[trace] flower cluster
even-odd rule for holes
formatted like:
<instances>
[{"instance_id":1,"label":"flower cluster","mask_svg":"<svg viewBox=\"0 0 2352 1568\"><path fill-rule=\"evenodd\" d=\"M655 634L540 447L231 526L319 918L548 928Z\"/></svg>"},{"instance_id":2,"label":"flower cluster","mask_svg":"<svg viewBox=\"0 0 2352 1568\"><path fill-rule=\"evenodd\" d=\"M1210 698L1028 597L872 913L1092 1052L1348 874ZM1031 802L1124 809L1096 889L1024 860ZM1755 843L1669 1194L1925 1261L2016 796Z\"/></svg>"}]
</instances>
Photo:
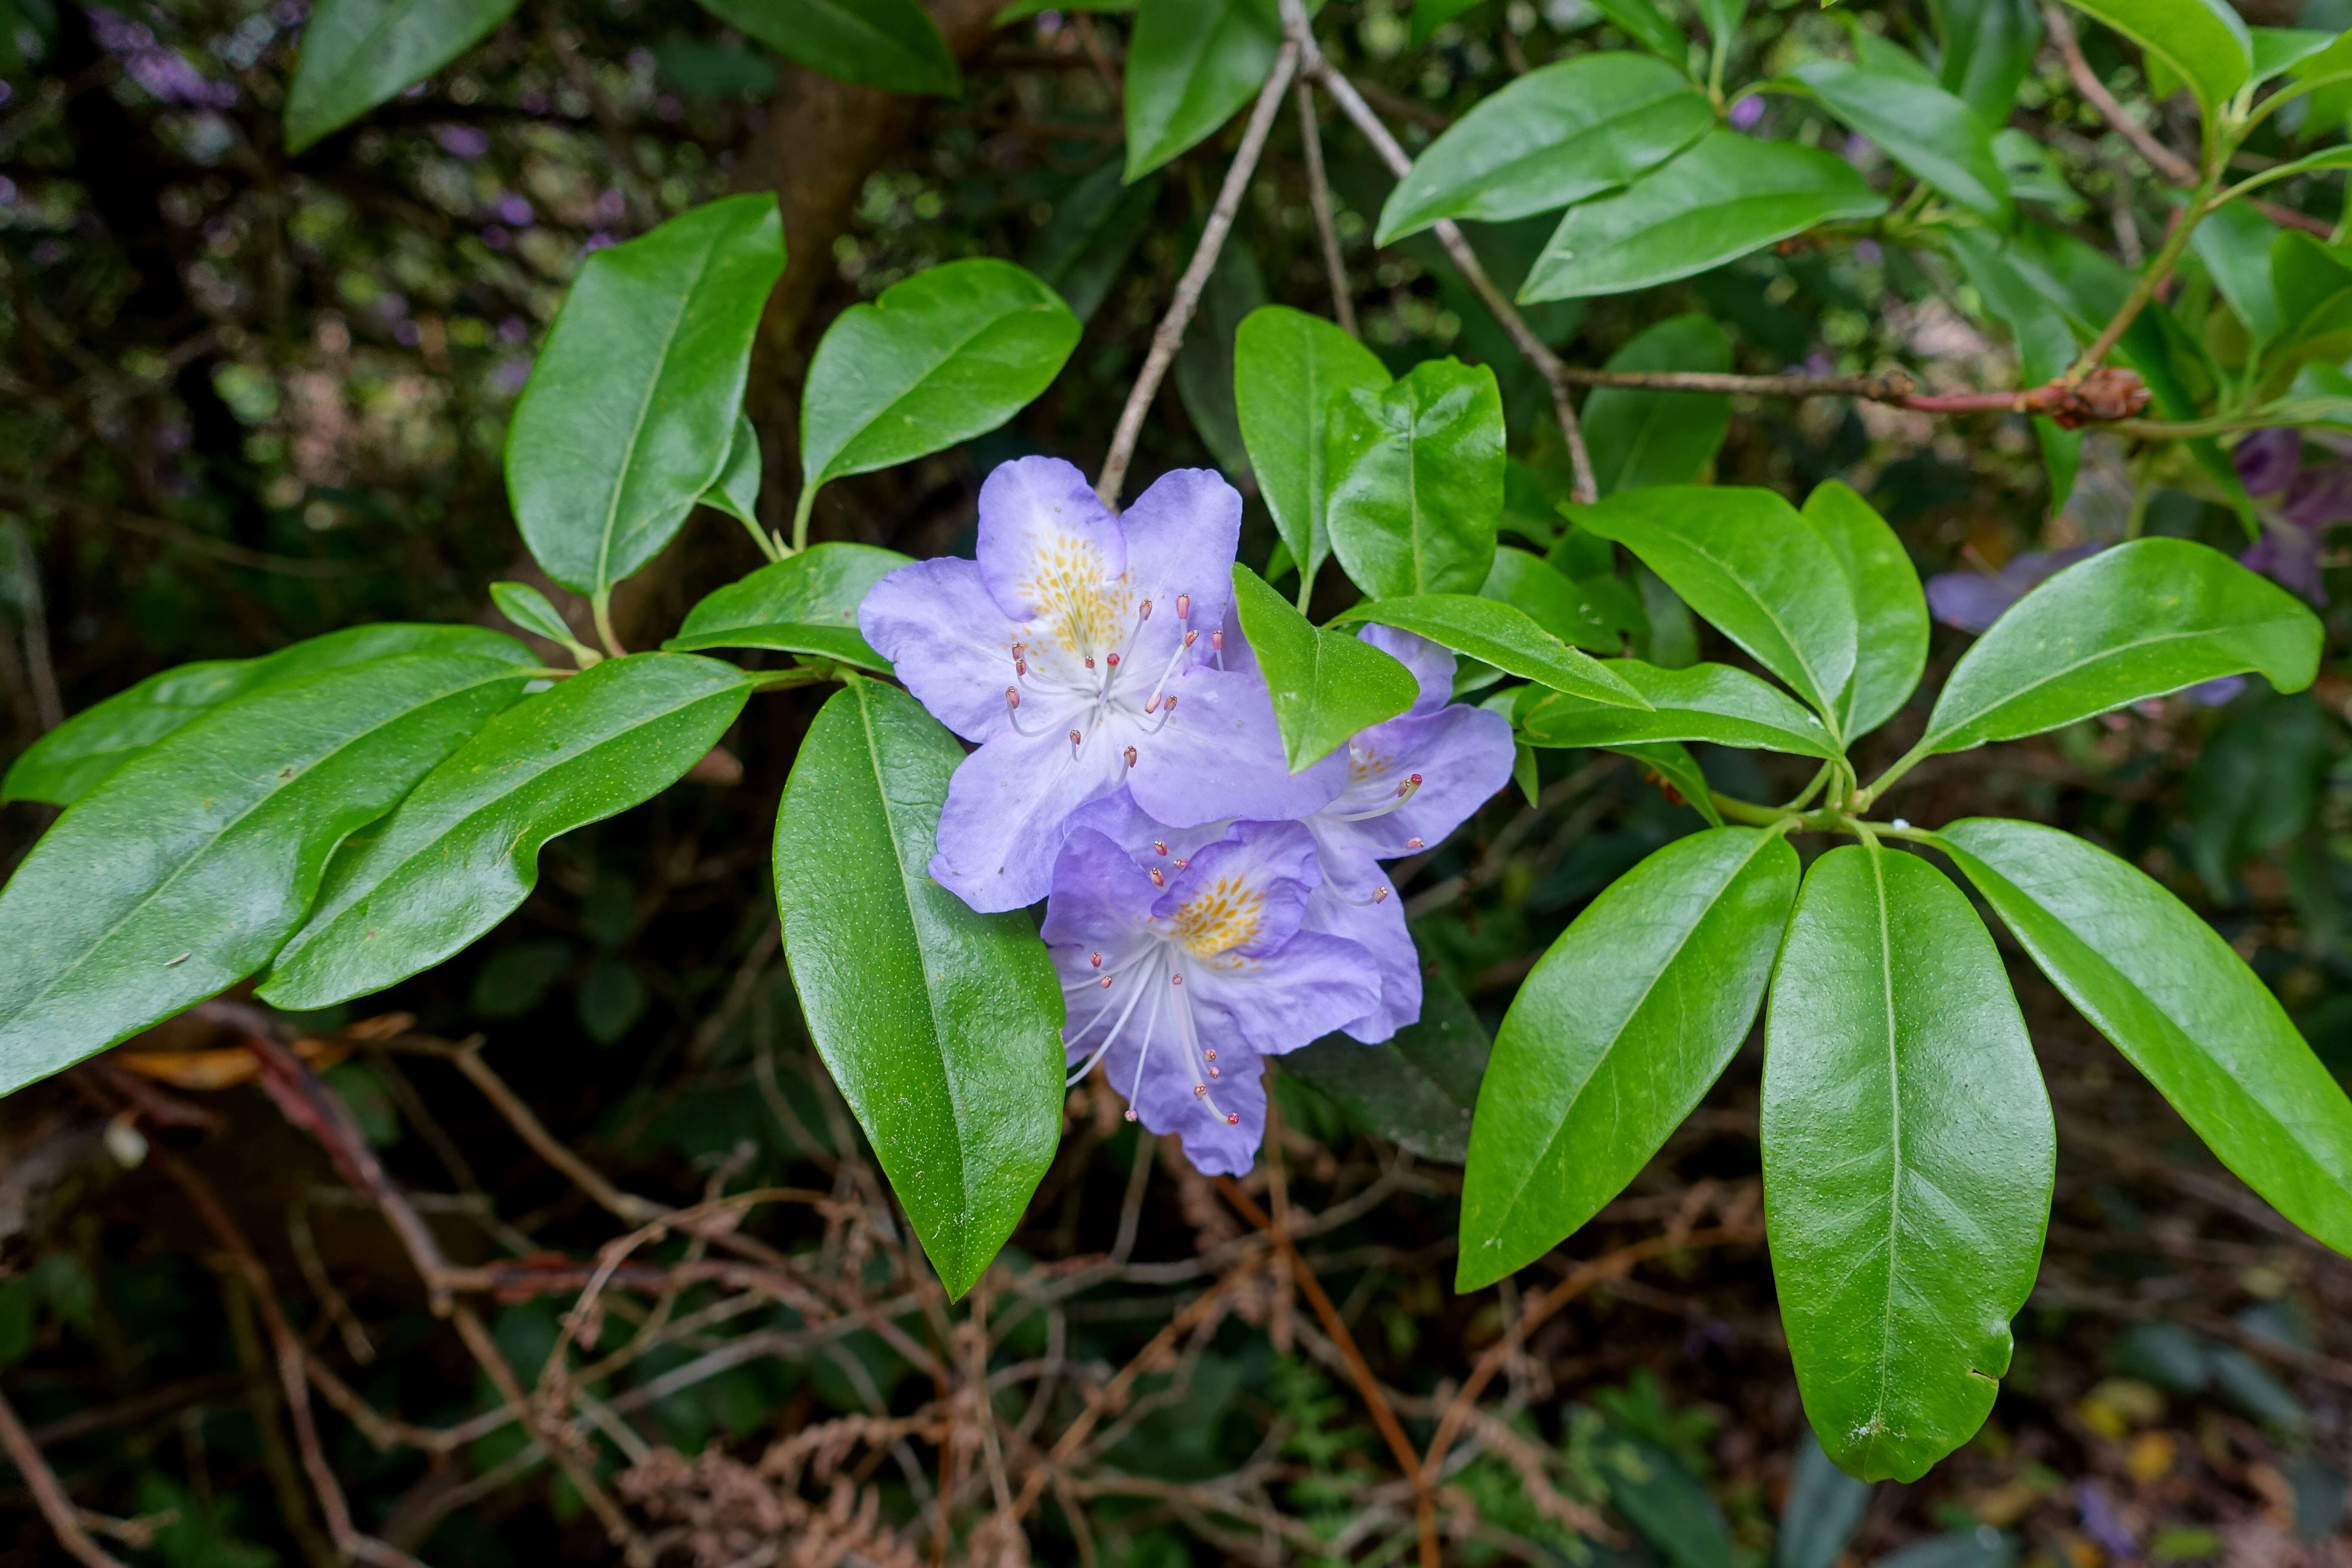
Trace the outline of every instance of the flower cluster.
<instances>
[{"instance_id":1,"label":"flower cluster","mask_svg":"<svg viewBox=\"0 0 2352 1568\"><path fill-rule=\"evenodd\" d=\"M939 825L930 875L979 911L1004 911L1047 900L1043 931L1065 984L1072 1082L1100 1063L1152 1133L1179 1133L1192 1163L1207 1173L1245 1173L1264 1131L1263 1061L1337 1031L1376 1044L1419 1017L1422 978L1400 900L1380 862L1435 845L1509 780L1514 749L1507 721L1451 699L1454 656L1420 637L1373 626L1362 635L1412 669L1422 691L1413 707L1299 773L1288 772L1265 681L1229 609L1242 498L1213 471L1169 473L1119 516L1107 509L1069 463L1034 457L998 467L981 490L976 560L940 558L901 568L876 584L860 609L860 631L933 716L976 747L955 772Z\"/></svg>"}]
</instances>

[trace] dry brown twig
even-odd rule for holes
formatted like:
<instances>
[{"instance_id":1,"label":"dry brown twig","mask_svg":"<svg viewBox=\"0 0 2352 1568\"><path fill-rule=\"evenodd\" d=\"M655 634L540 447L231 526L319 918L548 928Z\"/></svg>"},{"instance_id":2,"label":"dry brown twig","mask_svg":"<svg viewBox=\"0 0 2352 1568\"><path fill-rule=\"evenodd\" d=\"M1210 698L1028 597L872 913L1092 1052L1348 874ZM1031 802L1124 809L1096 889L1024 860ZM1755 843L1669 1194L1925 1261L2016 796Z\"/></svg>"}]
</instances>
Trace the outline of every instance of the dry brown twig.
<instances>
[{"instance_id":1,"label":"dry brown twig","mask_svg":"<svg viewBox=\"0 0 2352 1568\"><path fill-rule=\"evenodd\" d=\"M0 1393L0 1445L21 1475L41 1514L66 1552L88 1568L126 1568L99 1545L82 1524L80 1515L5 1394Z\"/></svg>"}]
</instances>

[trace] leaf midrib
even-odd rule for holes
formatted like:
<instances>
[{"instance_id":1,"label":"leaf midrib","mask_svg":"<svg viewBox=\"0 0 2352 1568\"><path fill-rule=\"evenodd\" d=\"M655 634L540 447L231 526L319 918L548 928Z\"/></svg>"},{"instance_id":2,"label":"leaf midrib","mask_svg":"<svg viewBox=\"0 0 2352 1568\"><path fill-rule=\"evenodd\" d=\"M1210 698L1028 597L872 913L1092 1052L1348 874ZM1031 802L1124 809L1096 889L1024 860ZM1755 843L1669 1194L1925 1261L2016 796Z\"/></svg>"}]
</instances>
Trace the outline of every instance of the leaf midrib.
<instances>
[{"instance_id":1,"label":"leaf midrib","mask_svg":"<svg viewBox=\"0 0 2352 1568\"><path fill-rule=\"evenodd\" d=\"M316 757L281 788L268 789L226 824L114 922L84 948L84 952L41 989L0 1022L3 1026L22 1018L41 1005L152 903L227 840L251 816L306 782L342 752L383 730L453 699L499 680L518 678L511 667L502 667L499 673L442 691L426 700L401 710L341 741Z\"/></svg>"},{"instance_id":2,"label":"leaf midrib","mask_svg":"<svg viewBox=\"0 0 2352 1568\"><path fill-rule=\"evenodd\" d=\"M620 506L652 406L667 374L667 362L689 310L693 294L707 275L718 247L715 236L704 243L687 287L676 295L677 307L664 334L654 374L648 380L613 483L598 545L593 592L600 596L613 585L609 574L611 553L619 520ZM727 454L722 452L719 461L722 472ZM697 486L697 494L709 486Z\"/></svg>"},{"instance_id":3,"label":"leaf midrib","mask_svg":"<svg viewBox=\"0 0 2352 1568\"><path fill-rule=\"evenodd\" d=\"M1901 1242L1901 1194L1905 1168L1899 1043L1895 996L1889 906L1883 858L1885 853L1874 840L1864 845L1871 868L1879 932L1880 979L1885 998L1888 1080L1890 1182L1885 1289L1882 1309L1882 1342L1878 1361L1878 1391L1873 1402L1873 1442L1884 1433L1889 1379L1895 1355L1896 1280L1901 1270L1897 1257Z\"/></svg>"},{"instance_id":4,"label":"leaf midrib","mask_svg":"<svg viewBox=\"0 0 2352 1568\"><path fill-rule=\"evenodd\" d=\"M1727 583L1751 602L1765 617L1813 689L1806 698L1819 709L1830 709L1834 706L1825 694L1825 685L1802 649L1773 607L1728 564L1688 534L1673 534L1669 536L1721 573ZM1832 732L1830 738L1834 741L1839 738Z\"/></svg>"}]
</instances>

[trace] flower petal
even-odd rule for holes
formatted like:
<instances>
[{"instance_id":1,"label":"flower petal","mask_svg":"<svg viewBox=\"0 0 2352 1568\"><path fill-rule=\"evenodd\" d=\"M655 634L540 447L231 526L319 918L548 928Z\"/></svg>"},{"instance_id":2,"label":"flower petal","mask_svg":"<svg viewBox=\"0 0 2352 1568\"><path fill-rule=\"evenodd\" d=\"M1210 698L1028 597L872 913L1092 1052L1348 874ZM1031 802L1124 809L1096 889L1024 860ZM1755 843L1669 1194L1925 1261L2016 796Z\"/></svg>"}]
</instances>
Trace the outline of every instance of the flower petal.
<instances>
[{"instance_id":1,"label":"flower petal","mask_svg":"<svg viewBox=\"0 0 2352 1568\"><path fill-rule=\"evenodd\" d=\"M873 584L858 610L859 634L891 664L899 679L935 718L968 741L983 742L1007 727L1005 690L1014 680L1012 647L1020 632L986 591L973 562L945 556L898 568Z\"/></svg>"},{"instance_id":2,"label":"flower petal","mask_svg":"<svg viewBox=\"0 0 2352 1568\"><path fill-rule=\"evenodd\" d=\"M1118 787L1123 760L1099 735L1074 749L1065 734L1023 735L1007 729L956 767L940 816L929 874L977 911L994 912L1024 907L1045 897L1073 810Z\"/></svg>"},{"instance_id":3,"label":"flower petal","mask_svg":"<svg viewBox=\"0 0 2352 1568\"><path fill-rule=\"evenodd\" d=\"M1335 799L1346 780L1346 757L1339 752L1295 776L1286 768L1270 699L1262 680L1243 672L1198 666L1167 683L1179 706L1162 731L1135 739L1139 760L1129 779L1136 802L1152 816L1175 826L1191 826L1227 818L1276 820L1301 817Z\"/></svg>"},{"instance_id":4,"label":"flower petal","mask_svg":"<svg viewBox=\"0 0 2352 1568\"><path fill-rule=\"evenodd\" d=\"M983 484L979 501L977 566L987 590L1008 618L1026 624L1039 659L1057 666L1118 649L1131 630L1132 597L1118 582L1128 566L1126 533L1075 467L1058 458L1031 457L999 465Z\"/></svg>"},{"instance_id":5,"label":"flower petal","mask_svg":"<svg viewBox=\"0 0 2352 1568\"><path fill-rule=\"evenodd\" d=\"M1379 1002L1369 1013L1340 1026L1343 1032L1364 1044L1380 1044L1419 1019L1423 1000L1423 979L1419 957L1409 930L1402 899L1377 863L1340 849L1325 849L1326 879L1310 899L1304 928L1356 942L1372 956L1379 982Z\"/></svg>"},{"instance_id":6,"label":"flower petal","mask_svg":"<svg viewBox=\"0 0 2352 1568\"><path fill-rule=\"evenodd\" d=\"M1141 1123L1154 1134L1178 1133L1187 1159L1205 1175L1244 1176L1251 1169L1265 1130L1265 1104L1262 1059L1230 1044L1220 1049L1219 1078L1206 1082L1172 1037L1172 1023L1163 1022L1139 1079L1134 1050L1124 1040L1106 1057L1105 1068L1115 1089L1128 1097ZM1195 1095L1195 1086L1208 1087L1210 1094Z\"/></svg>"},{"instance_id":7,"label":"flower petal","mask_svg":"<svg viewBox=\"0 0 2352 1568\"><path fill-rule=\"evenodd\" d=\"M1129 506L1121 520L1126 531L1128 581L1138 601L1150 599L1155 612L1137 640L1135 657L1154 670L1175 654L1185 626L1200 631L1191 663L1209 658L1211 635L1225 627L1243 499L1221 476L1210 469L1179 469L1161 476ZM1179 597L1189 600L1190 617L1179 621Z\"/></svg>"},{"instance_id":8,"label":"flower petal","mask_svg":"<svg viewBox=\"0 0 2352 1568\"><path fill-rule=\"evenodd\" d=\"M1381 1000L1371 952L1357 942L1302 929L1265 958L1229 971L1197 965L1185 973L1185 986L1206 1045L1228 1041L1261 1055L1280 1055L1308 1044L1372 1013Z\"/></svg>"},{"instance_id":9,"label":"flower petal","mask_svg":"<svg viewBox=\"0 0 2352 1568\"><path fill-rule=\"evenodd\" d=\"M1297 930L1311 894L1323 879L1314 837L1306 828L1293 822L1246 822L1235 824L1223 837L1194 852L1169 880L1167 889L1151 909L1152 917L1172 932L1176 963L1199 967L1232 968L1281 948Z\"/></svg>"},{"instance_id":10,"label":"flower petal","mask_svg":"<svg viewBox=\"0 0 2352 1568\"><path fill-rule=\"evenodd\" d=\"M1510 723L1499 714L1466 704L1454 704L1431 714L1410 714L1361 731L1349 746L1349 784L1346 795L1318 820L1318 834L1333 846L1351 842L1371 859L1391 858L1437 845L1510 782L1515 752ZM1337 820L1341 815L1371 810L1390 802L1415 773L1423 781L1396 809L1352 821Z\"/></svg>"},{"instance_id":11,"label":"flower petal","mask_svg":"<svg viewBox=\"0 0 2352 1568\"><path fill-rule=\"evenodd\" d=\"M1416 679L1421 693L1411 710L1416 713L1433 711L1451 702L1457 659L1453 651L1431 640L1406 631L1376 624L1365 626L1359 634L1360 639L1399 659Z\"/></svg>"}]
</instances>

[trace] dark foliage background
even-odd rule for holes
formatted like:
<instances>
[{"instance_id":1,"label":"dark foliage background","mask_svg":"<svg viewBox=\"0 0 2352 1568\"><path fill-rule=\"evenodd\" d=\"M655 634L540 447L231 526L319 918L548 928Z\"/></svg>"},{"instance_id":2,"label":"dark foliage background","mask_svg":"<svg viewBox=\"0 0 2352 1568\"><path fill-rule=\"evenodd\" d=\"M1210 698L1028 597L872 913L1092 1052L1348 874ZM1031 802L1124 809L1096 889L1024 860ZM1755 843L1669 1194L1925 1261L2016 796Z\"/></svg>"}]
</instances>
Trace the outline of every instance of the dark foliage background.
<instances>
[{"instance_id":1,"label":"dark foliage background","mask_svg":"<svg viewBox=\"0 0 2352 1568\"><path fill-rule=\"evenodd\" d=\"M934 0L970 82L961 102L894 100L784 65L682 0L530 5L453 70L295 158L278 127L301 1L179 0L105 11L58 0L0 0L0 748L172 663L250 655L364 619L488 619L487 582L535 576L507 515L498 453L532 352L583 253L733 188L779 192L793 258L764 328L751 392L776 518L789 514L798 376L824 322L923 265L968 254L1024 259L1081 306L1087 335L1056 387L1003 431L935 459L826 489L814 531L925 554L968 547L978 479L1026 450L1095 461L1223 168L1217 142L1118 193L1119 16L1050 16L991 31L987 0ZM550 847L541 890L492 940L359 1011L284 1021L285 1037L334 1042L315 1062L456 1265L509 1269L480 1321L528 1384L569 1298L519 1282L627 1229L593 1184L670 1205L768 1185L812 1192L745 1222L804 1301L683 1270L724 1250L670 1237L640 1256L679 1271L615 1289L599 1353L634 1345L576 1455L665 1546L707 1563L894 1561L859 1520L930 1558L929 1488L962 1486L953 1554L990 1562L978 1409L872 1325L871 1302L941 1370L993 1353L1001 1390L989 1431L1024 1466L1211 1281L1225 1281L1028 1514L1029 1551L1052 1563L1385 1560L1412 1548L1413 1496L1356 1395L1339 1348L1209 1184L1139 1141L1097 1084L1073 1097L1064 1151L996 1279L988 1340L947 1326L797 1028L767 891L767 828L813 695L761 698L694 783ZM77 1501L114 1521L110 1552L183 1568L335 1560L273 1361L272 1311L366 1407L451 1436L421 1443L319 1404L320 1442L362 1527L435 1563L602 1562L622 1555L572 1476L533 1458L478 1355L440 1318L382 1215L254 1076L256 1019L229 1006L180 1018L131 1047L215 1049L226 1088L173 1089L199 1123L126 1137L122 1079L84 1069L0 1104L0 1380ZM2035 974L2018 972L2061 1117L2059 1199L2043 1279L1990 1427L1926 1482L1871 1497L1851 1562L1932 1537L1944 1563L2342 1563L2352 1272L2252 1199ZM1802 1426L1754 1223L1756 1058L1751 1049L1625 1199L1564 1251L1580 1261L1673 1232L1724 1233L1594 1285L1507 1359L1435 1500L1458 1561L1759 1563L1829 1503L1793 1482ZM1922 768L1921 820L1996 812L2067 826L2132 857L2194 902L2275 985L2331 1066L2352 1069L2352 773L2344 773L2346 678L2331 670L2311 694L2178 702ZM2234 548L2236 522L2165 464L2095 436L2082 487L2055 519L2022 421L1740 400L1717 474L1794 493L1842 476L1873 497L1930 574L2145 527ZM1249 1189L1287 1224L1418 1443L1523 1301L1571 1267L1468 1298L1449 1291L1456 1173L1355 1131L1329 1100L1284 1077L1272 1152ZM1928 385L2013 385L2015 366L1942 263L1866 246L1758 258L1648 294L1536 311L1538 330L1580 364L1687 310L1724 322L1740 370L1912 368ZM1542 808L1504 796L1407 883L1423 949L1491 1027L1534 958L1601 886L1696 819L1621 761L1546 752ZM1234 465L1231 327L1265 299L1328 310L1294 121L1286 115L1137 466ZM1387 176L1350 132L1328 133L1349 282L1367 339L1394 368L1448 353L1496 365L1517 453L1539 470L1564 464L1541 390L1432 245L1368 243ZM1387 0L1334 0L1318 29L1412 145L1516 72L1611 35L1579 0L1488 5L1413 49ZM2163 226L2162 193L2045 52L2021 112L2089 201L2079 227L2129 258ZM765 1559L728 1544L724 1467L830 1421L831 1451L774 1485L840 1511ZM760 563L735 525L707 515L621 595L622 637L646 647L701 594ZM0 1486L0 1556L48 1563L59 1551L17 1480ZM1790 0L1756 26L1763 58L1832 22ZM1545 233L1540 221L1477 236L1507 285ZM461 1068L479 1058L544 1131L541 1143ZM42 807L0 811L5 864L46 825ZM2092 66L2129 96L2133 69L2093 37ZM1740 795L1778 799L1804 780L1725 777ZM1898 37L1927 26L1920 5L1869 13ZM1244 556L1262 562L1274 535L1253 505ZM713 1368L714 1351L760 1331L775 1338ZM1884 763L1917 731L1916 711L1890 726Z\"/></svg>"}]
</instances>

